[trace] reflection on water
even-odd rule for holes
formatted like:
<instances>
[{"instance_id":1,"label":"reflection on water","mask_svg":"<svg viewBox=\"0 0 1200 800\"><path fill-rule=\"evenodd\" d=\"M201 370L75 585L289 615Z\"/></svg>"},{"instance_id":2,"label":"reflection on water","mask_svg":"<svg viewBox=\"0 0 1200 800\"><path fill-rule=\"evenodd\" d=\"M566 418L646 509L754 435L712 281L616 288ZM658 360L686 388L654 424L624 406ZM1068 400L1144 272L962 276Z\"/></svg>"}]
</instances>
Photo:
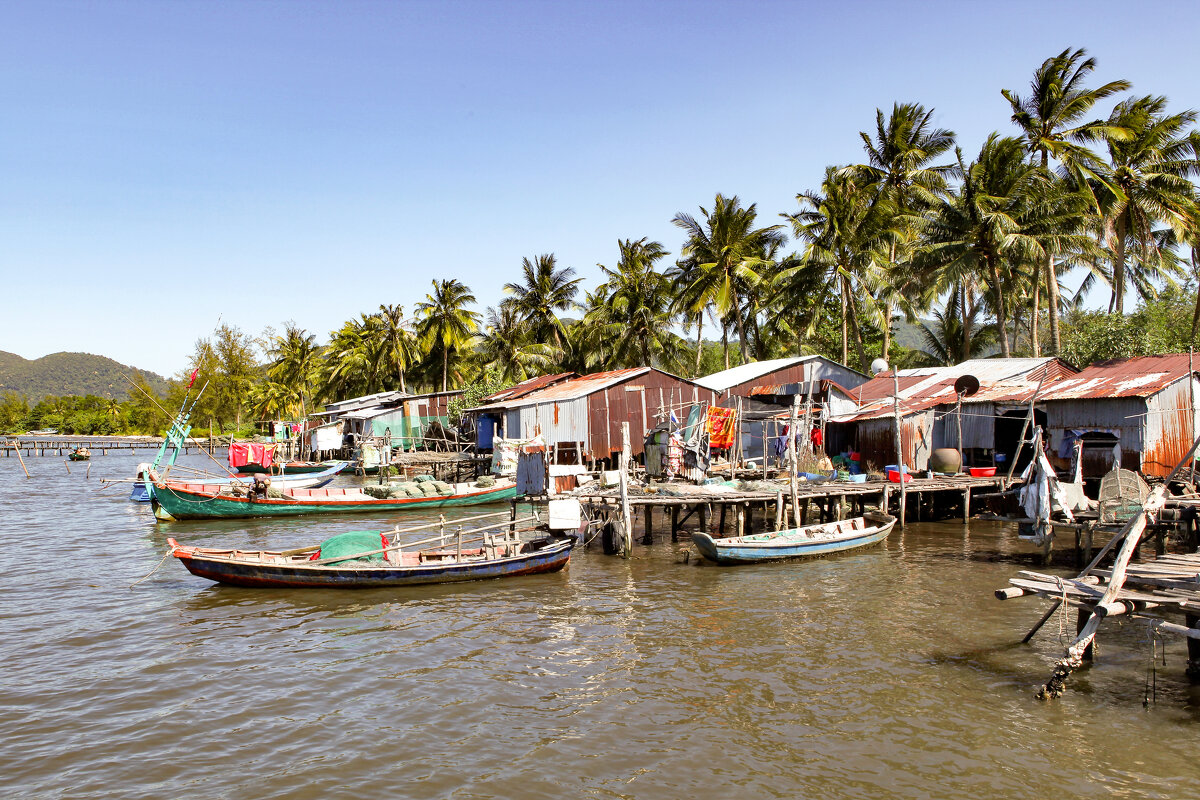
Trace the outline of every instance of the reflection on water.
<instances>
[{"instance_id":1,"label":"reflection on water","mask_svg":"<svg viewBox=\"0 0 1200 800\"><path fill-rule=\"evenodd\" d=\"M282 548L312 544L340 531L431 521L437 516L154 523L148 505L129 503L125 487L99 492L98 477L131 475L137 455L96 458L89 479L50 458L31 459L28 481L15 461L0 464L0 512L4 525L4 683L0 693L0 767L6 797L289 797L751 797L916 798L1085 796L1184 797L1198 786L1191 727L1200 717L1200 695L1183 680L1184 645L1168 640L1167 665L1151 673L1144 630L1127 622L1105 631L1099 663L1077 675L1063 700L1043 705L1032 696L1061 649L1057 617L1028 647L1018 641L1045 607L1037 601L996 602L990 592L1031 561L1012 530L988 523L909 526L879 548L803 563L721 568L683 559L687 546L662 540L625 560L579 549L566 572L501 581L369 591L238 589L194 578L172 560L131 590L162 559L167 535L195 544ZM1157 681L1157 704L1142 710L1147 676Z\"/></svg>"}]
</instances>

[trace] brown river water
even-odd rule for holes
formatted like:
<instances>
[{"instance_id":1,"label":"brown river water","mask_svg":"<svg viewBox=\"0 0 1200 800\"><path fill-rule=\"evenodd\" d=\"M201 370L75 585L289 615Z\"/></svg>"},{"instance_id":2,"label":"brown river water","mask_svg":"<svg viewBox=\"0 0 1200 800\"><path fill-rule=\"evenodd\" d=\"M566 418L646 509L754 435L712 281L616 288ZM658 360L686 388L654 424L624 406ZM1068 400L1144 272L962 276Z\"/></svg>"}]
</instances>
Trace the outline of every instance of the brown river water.
<instances>
[{"instance_id":1,"label":"brown river water","mask_svg":"<svg viewBox=\"0 0 1200 800\"><path fill-rule=\"evenodd\" d=\"M1184 678L1186 646L1172 638L1153 670L1146 630L1136 624L1105 624L1097 663L1071 679L1065 698L1045 704L1035 698L1075 621L1054 618L1029 646L1019 640L1046 607L1043 600L996 601L991 592L1035 561L1012 527L982 522L911 525L878 548L820 560L729 569L685 561L688 543L637 544L630 560L579 547L562 573L466 584L372 591L257 590L213 585L170 560L134 588L162 560L167 536L200 545L281 548L311 544L345 530L392 526L396 517L155 523L148 505L129 502L127 485L100 492L99 477L129 477L143 455L95 456L89 467L48 457L27 459L33 478L26 479L16 458L0 459L3 681L0 685L0 798L964 798L1200 797L1196 741L1200 695ZM1156 697L1142 705L1152 679Z\"/></svg>"}]
</instances>

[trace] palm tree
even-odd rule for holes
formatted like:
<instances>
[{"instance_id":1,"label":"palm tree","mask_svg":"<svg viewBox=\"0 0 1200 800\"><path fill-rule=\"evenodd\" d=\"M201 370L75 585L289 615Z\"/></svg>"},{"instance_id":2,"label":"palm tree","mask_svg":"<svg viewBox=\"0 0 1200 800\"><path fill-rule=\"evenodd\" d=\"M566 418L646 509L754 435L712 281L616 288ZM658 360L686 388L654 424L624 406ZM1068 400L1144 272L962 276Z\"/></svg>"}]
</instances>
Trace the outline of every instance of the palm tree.
<instances>
[{"instance_id":1,"label":"palm tree","mask_svg":"<svg viewBox=\"0 0 1200 800\"><path fill-rule=\"evenodd\" d=\"M537 340L548 344L552 340L555 347L561 349L565 330L562 322L555 313L576 308L575 298L581 278L573 278L575 271L570 267L559 269L554 254L541 254L532 259L522 258L522 281L506 283L503 290L512 295L513 306L532 330Z\"/></svg>"},{"instance_id":2,"label":"palm tree","mask_svg":"<svg viewBox=\"0 0 1200 800\"><path fill-rule=\"evenodd\" d=\"M920 266L938 269L945 287L978 277L990 282L992 307L996 316L1003 357L1012 355L1008 334L1008 300L1005 287L1019 272L1020 266L1037 263L1044 251L1037 239L1026 231L1035 195L1044 186L1046 173L1025 160L1025 148L1019 140L993 133L984 144L977 159L967 167L958 151L962 183L958 190L939 206L937 213L922 221L926 243L922 249Z\"/></svg>"},{"instance_id":3,"label":"palm tree","mask_svg":"<svg viewBox=\"0 0 1200 800\"><path fill-rule=\"evenodd\" d=\"M639 240L618 240L620 256L615 270L599 264L606 280L598 289L587 322L602 327L605 333L604 338L612 343L612 367L650 366L656 361L665 368L674 369L679 353L679 340L670 330L675 316L671 309L673 300L671 280L655 269L655 263L668 254L662 244L644 237Z\"/></svg>"},{"instance_id":4,"label":"palm tree","mask_svg":"<svg viewBox=\"0 0 1200 800\"><path fill-rule=\"evenodd\" d=\"M271 337L267 346L267 354L271 360L266 372L270 378L293 391L299 400L298 409L301 416L307 416L307 405L312 395L312 386L318 373L321 349L316 343L316 337L289 320L285 325L284 334Z\"/></svg>"},{"instance_id":5,"label":"palm tree","mask_svg":"<svg viewBox=\"0 0 1200 800\"><path fill-rule=\"evenodd\" d=\"M1197 201L1195 186L1190 179L1200 172L1200 135L1190 129L1197 119L1194 111L1167 114L1165 97L1129 98L1118 104L1110 114L1109 125L1127 131L1126 138L1107 141L1110 159L1108 181L1096 187L1103 213L1105 238L1112 257L1112 297L1110 310L1123 314L1126 284L1130 281L1126 261L1128 255L1133 254L1143 269L1171 270L1170 254L1157 244L1156 225L1167 225L1181 241L1188 239Z\"/></svg>"},{"instance_id":6,"label":"palm tree","mask_svg":"<svg viewBox=\"0 0 1200 800\"><path fill-rule=\"evenodd\" d=\"M436 280L432 280L433 292L417 305L416 311L421 320L418 326L420 341L424 347L429 348L435 345L440 348L442 359L442 392L447 391L450 354L458 351L468 343L478 328L479 313L466 309L477 300L469 288L456 279Z\"/></svg>"},{"instance_id":7,"label":"palm tree","mask_svg":"<svg viewBox=\"0 0 1200 800\"><path fill-rule=\"evenodd\" d=\"M882 352L886 358L890 346L892 317L895 306L911 296L914 276L907 266L917 239L908 215L933 207L947 189L947 178L955 173L954 163L933 166L933 162L950 152L955 145L954 131L932 127L933 109L926 110L921 104L895 104L889 117L877 108L875 139L865 132L860 132L869 163L852 166L860 184L868 185L892 212L888 245L888 267L881 290L883 301L881 327L883 334Z\"/></svg>"},{"instance_id":8,"label":"palm tree","mask_svg":"<svg viewBox=\"0 0 1200 800\"><path fill-rule=\"evenodd\" d=\"M933 326L926 322L920 323L923 345L921 362L929 366L950 366L983 355L995 341L996 329L994 325L981 325L982 306L963 286L952 288L944 308L933 313ZM966 314L962 311L964 302L968 303Z\"/></svg>"},{"instance_id":9,"label":"palm tree","mask_svg":"<svg viewBox=\"0 0 1200 800\"><path fill-rule=\"evenodd\" d=\"M681 249L682 262L687 265L680 268L693 278L683 292L694 298L692 313L698 314L706 308L712 307L722 321L735 323L743 362L749 360L745 323L741 309L743 296L753 292L762 280L760 271L772 266L762 255L772 249L772 244L787 241L780 225L754 228L757 216L756 203L743 210L737 195L727 198L717 193L712 213L701 207L704 223L681 211L671 221L686 232L687 238Z\"/></svg>"},{"instance_id":10,"label":"palm tree","mask_svg":"<svg viewBox=\"0 0 1200 800\"><path fill-rule=\"evenodd\" d=\"M885 234L881 221L890 215L891 210L857 181L854 171L828 167L819 193L809 192L796 195L802 211L784 216L791 221L794 236L807 244L803 257L804 265L825 270L831 283L838 287L841 297L841 362L849 364L849 334L852 330L859 364L865 372L867 361L860 322L860 299L866 300L869 308L882 257ZM791 275L785 272L779 278L786 281Z\"/></svg>"},{"instance_id":11,"label":"palm tree","mask_svg":"<svg viewBox=\"0 0 1200 800\"><path fill-rule=\"evenodd\" d=\"M420 355L417 339L404 317L403 307L399 305L389 305L381 304L377 315L380 321L382 340L382 355L385 366L397 377L400 392L406 392L405 371L409 365L419 359Z\"/></svg>"},{"instance_id":12,"label":"palm tree","mask_svg":"<svg viewBox=\"0 0 1200 800\"><path fill-rule=\"evenodd\" d=\"M486 312L484 330L477 338L476 355L484 367L502 381L513 383L553 370L558 352L552 345L540 342L531 341L530 331L511 302L500 303L498 308L489 307Z\"/></svg>"},{"instance_id":13,"label":"palm tree","mask_svg":"<svg viewBox=\"0 0 1200 800\"><path fill-rule=\"evenodd\" d=\"M1089 180L1097 180L1102 169L1099 157L1087 147L1088 143L1126 138L1127 134L1123 127L1101 120L1083 121L1098 101L1129 88L1130 82L1123 80L1112 81L1094 89L1084 88L1084 81L1095 69L1096 63L1082 48L1072 51L1068 48L1056 56L1046 59L1035 72L1028 97L1022 98L1011 90L1001 90L1013 110L1012 120L1022 130L1029 154L1040 159L1041 167L1048 170L1051 157L1060 163L1066 176L1077 186L1086 186ZM1056 353L1060 347L1058 277L1054 262L1056 251L1049 250L1042 266L1048 290L1050 330L1052 347ZM1040 279L1035 277L1034 286L1036 294Z\"/></svg>"}]
</instances>

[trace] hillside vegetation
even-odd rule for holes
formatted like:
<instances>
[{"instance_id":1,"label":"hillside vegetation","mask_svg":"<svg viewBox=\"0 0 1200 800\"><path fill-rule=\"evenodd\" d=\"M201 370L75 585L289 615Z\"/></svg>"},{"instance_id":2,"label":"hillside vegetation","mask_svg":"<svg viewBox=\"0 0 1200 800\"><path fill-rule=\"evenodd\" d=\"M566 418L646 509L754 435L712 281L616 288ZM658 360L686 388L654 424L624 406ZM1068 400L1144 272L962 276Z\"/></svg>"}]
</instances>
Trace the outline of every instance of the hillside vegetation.
<instances>
[{"instance_id":1,"label":"hillside vegetation","mask_svg":"<svg viewBox=\"0 0 1200 800\"><path fill-rule=\"evenodd\" d=\"M124 365L106 357L83 353L54 353L35 360L29 360L12 353L0 351L0 392L13 391L34 402L46 396L92 395L108 399L124 400L129 397L129 384L122 376L141 372L157 393L164 393L167 388L167 380L156 374Z\"/></svg>"}]
</instances>

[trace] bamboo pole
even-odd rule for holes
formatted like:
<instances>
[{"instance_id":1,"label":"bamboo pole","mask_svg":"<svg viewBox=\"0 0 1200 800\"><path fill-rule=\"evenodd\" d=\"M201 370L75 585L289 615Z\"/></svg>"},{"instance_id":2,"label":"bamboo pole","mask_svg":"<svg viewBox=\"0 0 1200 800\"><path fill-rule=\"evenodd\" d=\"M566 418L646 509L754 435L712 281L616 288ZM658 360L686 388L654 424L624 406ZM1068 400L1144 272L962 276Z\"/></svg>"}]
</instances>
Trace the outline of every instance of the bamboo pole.
<instances>
[{"instance_id":1,"label":"bamboo pole","mask_svg":"<svg viewBox=\"0 0 1200 800\"><path fill-rule=\"evenodd\" d=\"M24 462L20 449L20 443L21 442L17 441L14 447L26 476L28 478L32 478Z\"/></svg>"},{"instance_id":2,"label":"bamboo pole","mask_svg":"<svg viewBox=\"0 0 1200 800\"><path fill-rule=\"evenodd\" d=\"M622 441L622 447L619 472L619 481L620 501L622 520L622 555L626 558L630 557L632 550L632 524L628 488L628 472L630 468L631 451L629 423L626 421L621 423Z\"/></svg>"},{"instance_id":3,"label":"bamboo pole","mask_svg":"<svg viewBox=\"0 0 1200 800\"><path fill-rule=\"evenodd\" d=\"M795 527L801 527L800 512L798 498L798 456L796 446L796 439L798 420L798 397L794 397L789 416L787 451L789 458L789 476L792 510Z\"/></svg>"},{"instance_id":4,"label":"bamboo pole","mask_svg":"<svg viewBox=\"0 0 1200 800\"><path fill-rule=\"evenodd\" d=\"M900 412L899 397L898 372L894 367L892 370L894 389L893 403L894 407L895 441L897 456L897 464L900 492L899 515L899 525L902 530L905 526L906 506L906 466L904 460L902 444L902 420Z\"/></svg>"},{"instance_id":5,"label":"bamboo pole","mask_svg":"<svg viewBox=\"0 0 1200 800\"><path fill-rule=\"evenodd\" d=\"M1018 442L1018 446L1015 452L1006 477L1002 485L1002 489L1007 489L1011 482L1020 455L1025 443L1025 436L1032 421L1034 416L1034 405L1045 380L1045 374L1043 374L1033 394L1030 399L1029 407Z\"/></svg>"}]
</instances>

